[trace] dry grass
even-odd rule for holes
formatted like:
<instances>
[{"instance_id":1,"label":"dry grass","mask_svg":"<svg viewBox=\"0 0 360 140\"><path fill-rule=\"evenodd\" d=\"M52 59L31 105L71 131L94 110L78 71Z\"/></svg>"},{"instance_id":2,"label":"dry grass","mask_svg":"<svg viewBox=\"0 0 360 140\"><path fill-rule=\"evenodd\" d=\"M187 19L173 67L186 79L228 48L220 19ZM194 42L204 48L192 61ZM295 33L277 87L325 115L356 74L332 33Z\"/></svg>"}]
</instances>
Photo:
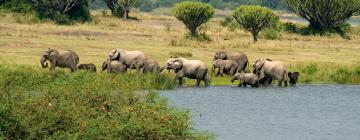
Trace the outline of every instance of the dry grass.
<instances>
[{"instance_id":1,"label":"dry grass","mask_svg":"<svg viewBox=\"0 0 360 140\"><path fill-rule=\"evenodd\" d=\"M9 13L0 12L0 60L11 63L35 65L39 65L39 57L42 52L48 48L69 49L76 51L80 57L80 63L95 63L99 65L106 58L109 51L115 48L124 48L130 50L140 50L157 60L162 64L173 52L184 53L190 52L193 59L199 59L204 61L210 65L213 54L219 50L225 50L230 52L237 51L241 51L247 54L251 62L258 58L269 58L283 61L288 65L296 63L327 63L335 66L342 65L351 65L360 63L360 34L354 33L351 40L345 40L338 36L327 37L313 36L301 36L293 34L281 33L279 39L275 40L266 40L262 38L257 44L253 44L249 33L239 30L231 32L226 28L220 26L219 19L212 20L201 28L213 40L209 42L198 42L185 39L184 36L187 32L184 26L174 18L169 16L155 16L151 14L134 12L133 16L139 17L139 20L129 20L127 21L114 17L103 15L99 12L93 12L94 18L93 22L68 26L64 26L56 25L50 22L41 23L33 22L31 18L21 18L22 22L16 22L16 15Z\"/></svg>"}]
</instances>

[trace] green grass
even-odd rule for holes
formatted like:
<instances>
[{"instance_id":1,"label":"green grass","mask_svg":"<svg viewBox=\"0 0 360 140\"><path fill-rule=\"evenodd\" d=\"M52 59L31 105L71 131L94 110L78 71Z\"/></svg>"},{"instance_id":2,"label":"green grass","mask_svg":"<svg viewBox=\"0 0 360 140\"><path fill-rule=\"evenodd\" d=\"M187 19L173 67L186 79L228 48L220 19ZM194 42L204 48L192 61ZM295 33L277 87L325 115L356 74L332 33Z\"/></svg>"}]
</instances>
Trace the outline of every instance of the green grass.
<instances>
[{"instance_id":1,"label":"green grass","mask_svg":"<svg viewBox=\"0 0 360 140\"><path fill-rule=\"evenodd\" d=\"M189 112L169 107L167 100L161 97L152 90L173 89L175 85L173 78L166 75L151 74L141 75L131 73L121 75L82 72L70 73L59 70L54 77L47 69L31 66L2 64L0 68L0 117L0 138L11 139L119 139L211 139L212 135L205 133L196 131L191 128Z\"/></svg>"}]
</instances>

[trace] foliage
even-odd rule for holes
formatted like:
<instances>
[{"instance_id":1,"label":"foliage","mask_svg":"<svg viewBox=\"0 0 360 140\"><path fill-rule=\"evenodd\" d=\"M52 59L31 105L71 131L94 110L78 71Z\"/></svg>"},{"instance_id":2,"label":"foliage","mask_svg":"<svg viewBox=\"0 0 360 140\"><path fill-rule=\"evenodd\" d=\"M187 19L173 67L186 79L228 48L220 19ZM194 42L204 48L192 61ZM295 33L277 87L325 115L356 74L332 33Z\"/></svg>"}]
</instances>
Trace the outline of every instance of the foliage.
<instances>
[{"instance_id":1,"label":"foliage","mask_svg":"<svg viewBox=\"0 0 360 140\"><path fill-rule=\"evenodd\" d=\"M135 6L135 0L104 0L106 3L108 7L112 12L112 14L119 17L123 17L124 19L128 19L129 15L129 14L131 7Z\"/></svg>"},{"instance_id":2,"label":"foliage","mask_svg":"<svg viewBox=\"0 0 360 140\"><path fill-rule=\"evenodd\" d=\"M147 89L165 89L174 88L175 84L174 79L166 75L150 74L141 75L133 74L128 74L118 75L97 73L79 72L69 74L58 71L56 75L52 76L48 70L29 66L20 66L2 65L0 68L0 93L0 117L0 122L4 120L7 123L0 123L1 128L0 132L6 140L16 136L14 133L27 132L18 137L22 139L190 139L209 138L207 136L192 130L190 126L189 115L188 113L169 107L166 99L151 91L147 92ZM19 127L22 131L16 131Z\"/></svg>"},{"instance_id":3,"label":"foliage","mask_svg":"<svg viewBox=\"0 0 360 140\"><path fill-rule=\"evenodd\" d=\"M283 22L280 26L281 30L284 31L291 33L297 33L298 32L298 28L297 27L294 23L288 22L284 23Z\"/></svg>"},{"instance_id":4,"label":"foliage","mask_svg":"<svg viewBox=\"0 0 360 140\"><path fill-rule=\"evenodd\" d=\"M14 12L25 13L31 13L33 10L32 1L30 0L2 0L2 3L1 0L0 1L0 7L3 3L4 8Z\"/></svg>"},{"instance_id":5,"label":"foliage","mask_svg":"<svg viewBox=\"0 0 360 140\"><path fill-rule=\"evenodd\" d=\"M92 20L91 19L91 17L90 12L88 6L88 1L86 0L59 0L55 1L51 0L33 0L35 11L36 9L37 15L40 19L50 19L54 21L59 24L69 24L73 22L74 21L78 21L83 22Z\"/></svg>"},{"instance_id":6,"label":"foliage","mask_svg":"<svg viewBox=\"0 0 360 140\"><path fill-rule=\"evenodd\" d=\"M345 34L338 28L343 24L357 12L360 10L360 0L284 0L284 3L296 14L301 17L305 19L310 23L309 28L316 33L324 34L328 31L338 31L341 35Z\"/></svg>"},{"instance_id":7,"label":"foliage","mask_svg":"<svg viewBox=\"0 0 360 140\"><path fill-rule=\"evenodd\" d=\"M308 65L301 71L304 73L309 74L313 74L317 72L318 70L317 65L314 63L312 63Z\"/></svg>"},{"instance_id":8,"label":"foliage","mask_svg":"<svg viewBox=\"0 0 360 140\"><path fill-rule=\"evenodd\" d=\"M196 2L184 2L177 4L173 9L173 13L176 18L184 23L187 28L189 29L190 33L191 36L195 37L197 34L197 28L201 25L205 23L211 19L214 15L214 10L210 5L202 3Z\"/></svg>"},{"instance_id":9,"label":"foliage","mask_svg":"<svg viewBox=\"0 0 360 140\"><path fill-rule=\"evenodd\" d=\"M273 25L277 24L278 20L278 17L269 9L265 7L259 6L241 6L234 10L233 15L238 24L251 33L253 37L255 44L257 41L259 32L264 29Z\"/></svg>"},{"instance_id":10,"label":"foliage","mask_svg":"<svg viewBox=\"0 0 360 140\"><path fill-rule=\"evenodd\" d=\"M265 32L262 32L265 39L272 40L278 39L279 37L279 32L277 30L270 28L265 30L263 31Z\"/></svg>"}]
</instances>

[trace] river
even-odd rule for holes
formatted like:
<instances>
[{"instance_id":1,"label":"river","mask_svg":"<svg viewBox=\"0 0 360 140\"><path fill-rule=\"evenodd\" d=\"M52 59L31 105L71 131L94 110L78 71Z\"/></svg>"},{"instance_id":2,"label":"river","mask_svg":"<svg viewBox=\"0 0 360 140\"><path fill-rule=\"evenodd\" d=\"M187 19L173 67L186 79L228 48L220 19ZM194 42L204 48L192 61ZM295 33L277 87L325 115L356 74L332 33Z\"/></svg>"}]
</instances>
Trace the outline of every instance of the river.
<instances>
[{"instance_id":1,"label":"river","mask_svg":"<svg viewBox=\"0 0 360 140\"><path fill-rule=\"evenodd\" d=\"M335 140L360 140L360 86L356 85L302 85L297 87L281 88L276 87L264 88L240 88L233 86L217 86L206 88L178 88L174 90L161 91L161 96L169 98L170 105L190 111L192 116L192 121L196 130L205 131L210 131L216 135L216 139L233 140L237 139L252 140L283 140L287 139L296 140L318 139Z\"/></svg>"}]
</instances>

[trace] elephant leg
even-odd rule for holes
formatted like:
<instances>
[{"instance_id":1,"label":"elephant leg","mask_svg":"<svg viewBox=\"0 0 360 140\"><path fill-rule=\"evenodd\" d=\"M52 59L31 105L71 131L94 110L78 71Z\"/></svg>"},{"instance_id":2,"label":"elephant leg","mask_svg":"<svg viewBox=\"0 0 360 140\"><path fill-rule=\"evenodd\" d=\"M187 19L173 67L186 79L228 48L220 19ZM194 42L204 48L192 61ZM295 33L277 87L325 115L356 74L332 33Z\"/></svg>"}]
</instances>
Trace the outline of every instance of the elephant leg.
<instances>
[{"instance_id":1,"label":"elephant leg","mask_svg":"<svg viewBox=\"0 0 360 140\"><path fill-rule=\"evenodd\" d=\"M209 85L207 78L206 78L203 80L205 84L205 87L208 87Z\"/></svg>"},{"instance_id":2,"label":"elephant leg","mask_svg":"<svg viewBox=\"0 0 360 140\"><path fill-rule=\"evenodd\" d=\"M279 79L278 86L281 87L282 87L282 82L284 81L280 80Z\"/></svg>"},{"instance_id":3,"label":"elephant leg","mask_svg":"<svg viewBox=\"0 0 360 140\"><path fill-rule=\"evenodd\" d=\"M240 82L239 81L238 87L242 87L242 83Z\"/></svg>"},{"instance_id":4,"label":"elephant leg","mask_svg":"<svg viewBox=\"0 0 360 140\"><path fill-rule=\"evenodd\" d=\"M196 84L197 87L201 86L200 85L201 79L198 78Z\"/></svg>"},{"instance_id":5,"label":"elephant leg","mask_svg":"<svg viewBox=\"0 0 360 140\"><path fill-rule=\"evenodd\" d=\"M220 76L223 77L224 73L224 68L220 68Z\"/></svg>"},{"instance_id":6,"label":"elephant leg","mask_svg":"<svg viewBox=\"0 0 360 140\"><path fill-rule=\"evenodd\" d=\"M140 74L144 74L144 67L141 67L139 70Z\"/></svg>"},{"instance_id":7,"label":"elephant leg","mask_svg":"<svg viewBox=\"0 0 360 140\"><path fill-rule=\"evenodd\" d=\"M183 82L183 78L181 77L176 78L179 80L179 85L182 86Z\"/></svg>"}]
</instances>

